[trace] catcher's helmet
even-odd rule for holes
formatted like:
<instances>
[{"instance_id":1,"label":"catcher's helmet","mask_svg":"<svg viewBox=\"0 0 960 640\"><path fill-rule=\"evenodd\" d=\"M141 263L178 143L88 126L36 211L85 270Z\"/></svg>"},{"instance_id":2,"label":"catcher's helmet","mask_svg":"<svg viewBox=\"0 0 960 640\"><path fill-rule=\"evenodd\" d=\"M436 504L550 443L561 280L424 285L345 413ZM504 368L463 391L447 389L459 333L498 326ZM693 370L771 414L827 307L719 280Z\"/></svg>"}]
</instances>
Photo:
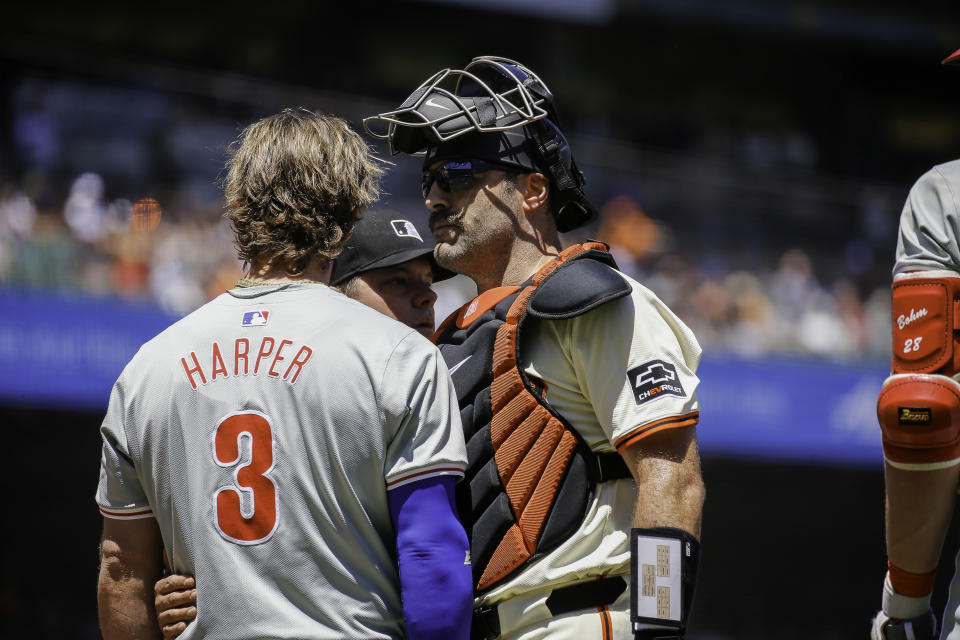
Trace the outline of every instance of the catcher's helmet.
<instances>
[{"instance_id":1,"label":"catcher's helmet","mask_svg":"<svg viewBox=\"0 0 960 640\"><path fill-rule=\"evenodd\" d=\"M425 166L447 159L471 159L486 160L522 171L540 171L550 179L557 227L559 231L568 231L584 225L596 218L596 212L587 200L583 191L584 177L575 164L570 147L560 128L551 92L535 73L520 63L502 57L482 56L473 59L464 69L445 69L435 74L417 88L397 109L364 119L364 127L373 136L388 141L391 154L425 155ZM386 132L373 130L374 123L387 123Z\"/></svg>"}]
</instances>

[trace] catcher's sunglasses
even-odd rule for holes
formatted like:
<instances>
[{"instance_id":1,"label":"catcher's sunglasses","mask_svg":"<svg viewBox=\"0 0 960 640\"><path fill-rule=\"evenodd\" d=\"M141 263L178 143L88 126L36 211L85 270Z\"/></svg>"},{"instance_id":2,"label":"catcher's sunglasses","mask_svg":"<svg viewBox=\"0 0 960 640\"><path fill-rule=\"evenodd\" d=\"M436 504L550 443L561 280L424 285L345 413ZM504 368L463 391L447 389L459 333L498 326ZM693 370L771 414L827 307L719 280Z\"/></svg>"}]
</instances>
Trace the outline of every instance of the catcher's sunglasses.
<instances>
[{"instance_id":1,"label":"catcher's sunglasses","mask_svg":"<svg viewBox=\"0 0 960 640\"><path fill-rule=\"evenodd\" d=\"M516 168L505 165L478 160L445 161L432 170L423 170L422 175L421 192L425 199L430 191L434 182L445 192L454 192L468 189L474 186L476 182L476 174L491 170L498 170L512 172L517 172Z\"/></svg>"}]
</instances>

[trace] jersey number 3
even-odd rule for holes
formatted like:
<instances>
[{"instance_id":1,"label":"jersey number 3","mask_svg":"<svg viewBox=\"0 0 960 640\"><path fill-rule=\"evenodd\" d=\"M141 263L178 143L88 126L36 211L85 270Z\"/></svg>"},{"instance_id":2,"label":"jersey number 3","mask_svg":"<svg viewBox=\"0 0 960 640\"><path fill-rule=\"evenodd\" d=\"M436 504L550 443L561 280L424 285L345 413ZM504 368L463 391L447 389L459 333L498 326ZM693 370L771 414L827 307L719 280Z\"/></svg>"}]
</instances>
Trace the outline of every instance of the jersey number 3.
<instances>
[{"instance_id":1,"label":"jersey number 3","mask_svg":"<svg viewBox=\"0 0 960 640\"><path fill-rule=\"evenodd\" d=\"M221 420L214 434L213 449L214 460L219 467L233 468L233 485L221 487L214 494L215 521L218 530L224 538L236 544L249 545L260 543L269 539L277 528L277 484L268 474L274 467L274 442L271 422L266 415L252 410L230 414Z\"/></svg>"}]
</instances>

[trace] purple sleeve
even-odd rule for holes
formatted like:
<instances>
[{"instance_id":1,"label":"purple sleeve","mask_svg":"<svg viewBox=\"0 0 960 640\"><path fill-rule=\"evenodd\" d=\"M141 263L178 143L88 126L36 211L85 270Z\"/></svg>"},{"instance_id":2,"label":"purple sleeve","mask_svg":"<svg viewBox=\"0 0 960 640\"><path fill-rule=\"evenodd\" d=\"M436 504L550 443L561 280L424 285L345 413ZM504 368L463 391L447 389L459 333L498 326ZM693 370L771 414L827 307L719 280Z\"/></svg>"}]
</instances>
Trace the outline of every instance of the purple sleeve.
<instances>
[{"instance_id":1,"label":"purple sleeve","mask_svg":"<svg viewBox=\"0 0 960 640\"><path fill-rule=\"evenodd\" d=\"M388 492L388 498L396 532L399 572L401 584L404 616L409 640L469 639L473 603L472 570L469 560L469 542L465 531L458 518L454 498L454 489L457 478L453 476L437 476L404 485Z\"/></svg>"}]
</instances>

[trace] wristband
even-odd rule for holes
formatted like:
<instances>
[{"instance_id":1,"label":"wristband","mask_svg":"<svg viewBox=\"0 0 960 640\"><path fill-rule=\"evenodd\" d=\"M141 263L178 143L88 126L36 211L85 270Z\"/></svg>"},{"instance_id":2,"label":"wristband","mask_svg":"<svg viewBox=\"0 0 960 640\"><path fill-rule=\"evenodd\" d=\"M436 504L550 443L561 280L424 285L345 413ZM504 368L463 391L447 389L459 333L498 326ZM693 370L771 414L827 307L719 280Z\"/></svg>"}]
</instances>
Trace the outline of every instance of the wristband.
<instances>
[{"instance_id":1,"label":"wristband","mask_svg":"<svg viewBox=\"0 0 960 640\"><path fill-rule=\"evenodd\" d=\"M631 529L631 620L636 637L653 638L682 637L692 601L700 552L700 544L692 535L680 529L667 527Z\"/></svg>"},{"instance_id":2,"label":"wristband","mask_svg":"<svg viewBox=\"0 0 960 640\"><path fill-rule=\"evenodd\" d=\"M926 613L930 608L931 594L918 597L907 596L897 592L891 582L891 575L889 571L884 581L882 600L882 611L891 618L902 620L913 619Z\"/></svg>"},{"instance_id":3,"label":"wristband","mask_svg":"<svg viewBox=\"0 0 960 640\"><path fill-rule=\"evenodd\" d=\"M930 572L921 574L906 571L895 566L888 560L888 576L891 584L896 592L905 596L916 597L928 596L934 590L935 577L937 572L936 568Z\"/></svg>"}]
</instances>

